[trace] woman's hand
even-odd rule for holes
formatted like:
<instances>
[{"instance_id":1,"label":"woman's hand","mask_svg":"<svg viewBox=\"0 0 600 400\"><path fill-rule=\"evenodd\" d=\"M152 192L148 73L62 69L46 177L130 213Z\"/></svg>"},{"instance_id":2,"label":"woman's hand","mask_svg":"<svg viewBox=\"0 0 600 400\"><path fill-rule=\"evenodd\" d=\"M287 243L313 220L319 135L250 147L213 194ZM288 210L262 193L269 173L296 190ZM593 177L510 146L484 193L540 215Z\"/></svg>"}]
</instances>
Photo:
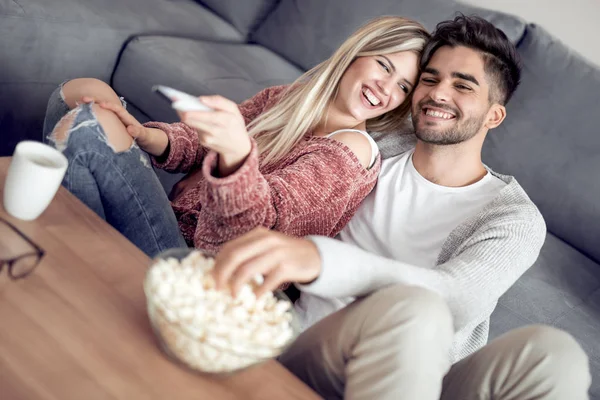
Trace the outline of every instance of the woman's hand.
<instances>
[{"instance_id":1,"label":"woman's hand","mask_svg":"<svg viewBox=\"0 0 600 400\"><path fill-rule=\"evenodd\" d=\"M289 282L308 283L313 281L319 276L321 269L321 260L317 247L310 240L290 237L283 234L259 227L240 237L225 244L215 258L214 274L218 290L229 286L235 296L244 284L248 283L258 274L264 275L264 282L257 290L256 295L258 296L274 290L282 284Z\"/></svg>"},{"instance_id":2,"label":"woman's hand","mask_svg":"<svg viewBox=\"0 0 600 400\"><path fill-rule=\"evenodd\" d=\"M140 148L144 151L150 154L158 157L164 154L168 146L168 138L165 132L159 129L150 128L146 128L135 119L122 105L118 105L110 102L101 102L97 104L103 108L114 112L125 126L129 134L133 137ZM94 101L94 99L86 96L81 101L88 103Z\"/></svg>"},{"instance_id":3,"label":"woman's hand","mask_svg":"<svg viewBox=\"0 0 600 400\"><path fill-rule=\"evenodd\" d=\"M179 112L180 120L197 131L200 145L214 151L219 154L219 170L220 176L227 176L234 172L243 162L251 151L251 145L244 119L239 110L237 104L221 96L203 96L199 98L201 102L215 111L199 111Z\"/></svg>"}]
</instances>

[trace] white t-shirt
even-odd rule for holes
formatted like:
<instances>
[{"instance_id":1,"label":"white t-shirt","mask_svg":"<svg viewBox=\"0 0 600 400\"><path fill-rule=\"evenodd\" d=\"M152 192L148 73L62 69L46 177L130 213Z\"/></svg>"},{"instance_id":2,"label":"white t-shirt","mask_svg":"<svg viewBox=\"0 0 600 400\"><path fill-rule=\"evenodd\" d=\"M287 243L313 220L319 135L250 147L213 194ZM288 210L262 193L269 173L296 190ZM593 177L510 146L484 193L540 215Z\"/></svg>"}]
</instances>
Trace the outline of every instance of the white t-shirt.
<instances>
[{"instance_id":1,"label":"white t-shirt","mask_svg":"<svg viewBox=\"0 0 600 400\"><path fill-rule=\"evenodd\" d=\"M339 235L339 239L372 253L420 267L433 268L444 243L452 231L469 218L479 213L491 200L495 198L506 183L488 172L481 180L469 186L456 188L441 186L433 183L421 176L415 168L412 160L413 150L383 161L378 182L374 189L363 202L352 219ZM336 299L326 299L303 292L295 305L305 327L309 326L353 300L352 298Z\"/></svg>"}]
</instances>

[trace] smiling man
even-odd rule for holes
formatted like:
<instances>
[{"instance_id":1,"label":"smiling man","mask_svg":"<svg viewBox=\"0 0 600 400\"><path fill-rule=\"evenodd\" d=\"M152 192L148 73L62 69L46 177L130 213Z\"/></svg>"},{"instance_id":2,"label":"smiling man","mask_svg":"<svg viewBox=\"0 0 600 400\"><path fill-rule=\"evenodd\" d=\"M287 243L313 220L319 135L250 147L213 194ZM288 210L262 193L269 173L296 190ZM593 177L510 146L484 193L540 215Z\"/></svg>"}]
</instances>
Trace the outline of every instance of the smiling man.
<instances>
[{"instance_id":1,"label":"smiling man","mask_svg":"<svg viewBox=\"0 0 600 400\"><path fill-rule=\"evenodd\" d=\"M518 52L503 33L483 19L463 16L439 24L421 59L421 77L413 93L412 112L415 134L396 137L395 156L383 161L379 182L337 240L318 236L299 240L260 229L226 245L217 258L216 276L219 286L229 283L236 287L258 273L266 276L262 291L273 289L282 282L293 281L302 293L295 306L307 329L279 360L325 398L378 399L586 399L591 379L586 355L570 335L550 327L532 326L512 331L487 344L490 316L500 296L535 262L545 238L545 225L541 214L514 178L491 171L481 161L482 146L488 132L500 125L506 116L506 105L521 79Z\"/></svg>"}]
</instances>

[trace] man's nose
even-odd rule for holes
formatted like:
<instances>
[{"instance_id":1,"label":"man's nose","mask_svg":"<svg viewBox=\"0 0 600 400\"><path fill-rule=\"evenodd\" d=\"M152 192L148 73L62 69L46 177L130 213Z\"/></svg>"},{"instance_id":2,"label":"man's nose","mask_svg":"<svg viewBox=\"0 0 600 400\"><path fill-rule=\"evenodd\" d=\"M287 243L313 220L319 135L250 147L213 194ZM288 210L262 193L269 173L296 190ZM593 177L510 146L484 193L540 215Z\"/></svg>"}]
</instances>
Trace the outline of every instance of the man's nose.
<instances>
[{"instance_id":1,"label":"man's nose","mask_svg":"<svg viewBox=\"0 0 600 400\"><path fill-rule=\"evenodd\" d=\"M449 102L450 98L450 88L446 85L442 83L438 83L438 84L432 87L429 92L429 97L433 100L437 102L444 103Z\"/></svg>"}]
</instances>

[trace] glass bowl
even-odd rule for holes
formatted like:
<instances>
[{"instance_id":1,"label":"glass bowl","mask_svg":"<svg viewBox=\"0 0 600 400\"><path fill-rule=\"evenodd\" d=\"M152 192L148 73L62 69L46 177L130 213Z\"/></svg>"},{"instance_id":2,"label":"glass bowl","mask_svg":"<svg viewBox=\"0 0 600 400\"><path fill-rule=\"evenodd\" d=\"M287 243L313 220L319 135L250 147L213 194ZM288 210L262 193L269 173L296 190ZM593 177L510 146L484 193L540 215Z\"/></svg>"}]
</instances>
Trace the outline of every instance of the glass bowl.
<instances>
[{"instance_id":1,"label":"glass bowl","mask_svg":"<svg viewBox=\"0 0 600 400\"><path fill-rule=\"evenodd\" d=\"M167 250L157 255L152 261L144 282L144 290L147 302L147 312L155 335L163 352L172 359L194 370L209 374L226 375L237 372L277 357L288 348L300 332L298 317L294 310L292 301L280 290L273 292L274 298L279 302L289 303L289 307L286 311L291 335L282 343L276 345L270 340L255 340L243 335L242 324L234 326L226 324L222 321L203 321L202 327L195 323L191 323L192 319L180 318L180 314L174 313L162 304L156 293L156 287L152 287L150 276L158 261L172 259L179 261L183 260L193 252L203 253L195 249L181 248ZM210 305L200 302L200 304L190 304L189 307L196 308L210 307ZM230 340L234 329L238 329L241 334L234 340ZM224 339L214 332L225 332L229 337L229 341ZM170 289L176 291L179 286L175 285Z\"/></svg>"}]
</instances>

